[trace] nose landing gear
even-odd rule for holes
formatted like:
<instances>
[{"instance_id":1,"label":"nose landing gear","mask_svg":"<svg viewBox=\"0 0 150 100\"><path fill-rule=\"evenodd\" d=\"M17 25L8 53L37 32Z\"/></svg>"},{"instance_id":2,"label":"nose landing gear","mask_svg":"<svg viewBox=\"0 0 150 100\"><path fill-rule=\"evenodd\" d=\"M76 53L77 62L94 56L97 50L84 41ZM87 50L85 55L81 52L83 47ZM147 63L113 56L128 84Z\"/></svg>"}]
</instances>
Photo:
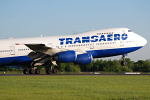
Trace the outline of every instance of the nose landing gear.
<instances>
[{"instance_id":1,"label":"nose landing gear","mask_svg":"<svg viewBox=\"0 0 150 100\"><path fill-rule=\"evenodd\" d=\"M123 66L127 65L127 63L125 59L125 55L123 53L122 58L123 61L121 63L122 67Z\"/></svg>"}]
</instances>

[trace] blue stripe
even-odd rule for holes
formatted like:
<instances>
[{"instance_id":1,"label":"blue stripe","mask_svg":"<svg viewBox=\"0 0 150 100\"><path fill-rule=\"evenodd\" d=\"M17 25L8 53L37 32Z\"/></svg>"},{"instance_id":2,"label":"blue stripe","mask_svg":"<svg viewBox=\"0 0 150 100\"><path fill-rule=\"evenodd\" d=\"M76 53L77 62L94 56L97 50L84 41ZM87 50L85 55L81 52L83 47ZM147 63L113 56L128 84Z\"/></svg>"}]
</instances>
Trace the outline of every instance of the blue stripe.
<instances>
[{"instance_id":1,"label":"blue stripe","mask_svg":"<svg viewBox=\"0 0 150 100\"><path fill-rule=\"evenodd\" d=\"M5 66L8 65L6 66L13 65L31 65L29 64L33 61L27 56L15 56L17 57L12 57L0 58L0 64L1 66Z\"/></svg>"},{"instance_id":2,"label":"blue stripe","mask_svg":"<svg viewBox=\"0 0 150 100\"><path fill-rule=\"evenodd\" d=\"M142 46L138 47L137 47L123 48L111 49L97 50L87 51L87 53L91 53L93 57L93 58L97 58L106 57L115 56L125 54L135 51L141 48Z\"/></svg>"},{"instance_id":3,"label":"blue stripe","mask_svg":"<svg viewBox=\"0 0 150 100\"><path fill-rule=\"evenodd\" d=\"M94 50L88 51L86 52L92 54L93 58L97 58L106 57L119 55L128 53L132 52L141 48L142 46L138 47L134 47L126 48L110 49L100 50ZM0 65L2 66L17 65L30 65L32 61L29 57L25 56L17 56L19 57L14 57L0 58Z\"/></svg>"}]
</instances>

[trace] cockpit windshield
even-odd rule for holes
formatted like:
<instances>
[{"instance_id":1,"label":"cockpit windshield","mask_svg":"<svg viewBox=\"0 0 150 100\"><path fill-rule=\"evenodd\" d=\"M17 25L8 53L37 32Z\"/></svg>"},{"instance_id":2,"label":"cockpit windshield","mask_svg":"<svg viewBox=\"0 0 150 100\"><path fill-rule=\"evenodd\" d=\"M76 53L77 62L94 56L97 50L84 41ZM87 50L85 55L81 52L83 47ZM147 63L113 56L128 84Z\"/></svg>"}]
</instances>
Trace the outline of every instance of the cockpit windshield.
<instances>
[{"instance_id":1,"label":"cockpit windshield","mask_svg":"<svg viewBox=\"0 0 150 100\"><path fill-rule=\"evenodd\" d=\"M130 30L128 30L128 32L133 32Z\"/></svg>"}]
</instances>

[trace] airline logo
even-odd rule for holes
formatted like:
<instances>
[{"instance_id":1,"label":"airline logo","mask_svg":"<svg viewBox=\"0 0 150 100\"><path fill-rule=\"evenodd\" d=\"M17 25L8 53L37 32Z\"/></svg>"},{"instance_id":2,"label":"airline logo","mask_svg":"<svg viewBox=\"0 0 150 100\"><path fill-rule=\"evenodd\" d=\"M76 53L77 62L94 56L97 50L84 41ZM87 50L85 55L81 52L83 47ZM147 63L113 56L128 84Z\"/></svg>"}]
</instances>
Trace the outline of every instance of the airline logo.
<instances>
[{"instance_id":1,"label":"airline logo","mask_svg":"<svg viewBox=\"0 0 150 100\"><path fill-rule=\"evenodd\" d=\"M69 44L84 43L96 42L107 41L113 41L122 40L126 40L128 37L129 36L125 33L121 34L123 35L117 34L113 34L103 35L97 36L97 35L82 37L68 38L59 38L60 44L60 45Z\"/></svg>"}]
</instances>

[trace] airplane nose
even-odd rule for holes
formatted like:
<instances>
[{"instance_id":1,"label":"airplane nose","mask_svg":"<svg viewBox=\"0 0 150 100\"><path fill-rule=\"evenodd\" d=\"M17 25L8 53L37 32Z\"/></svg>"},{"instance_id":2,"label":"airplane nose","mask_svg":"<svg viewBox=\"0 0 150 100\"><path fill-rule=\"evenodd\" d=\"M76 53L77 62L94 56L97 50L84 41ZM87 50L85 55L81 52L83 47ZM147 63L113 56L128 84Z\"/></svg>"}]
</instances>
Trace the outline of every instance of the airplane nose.
<instances>
[{"instance_id":1,"label":"airplane nose","mask_svg":"<svg viewBox=\"0 0 150 100\"><path fill-rule=\"evenodd\" d=\"M147 40L146 39L142 37L141 41L140 41L143 46L147 44Z\"/></svg>"},{"instance_id":2,"label":"airplane nose","mask_svg":"<svg viewBox=\"0 0 150 100\"><path fill-rule=\"evenodd\" d=\"M143 44L146 45L147 43L147 41L144 37L143 39Z\"/></svg>"}]
</instances>

